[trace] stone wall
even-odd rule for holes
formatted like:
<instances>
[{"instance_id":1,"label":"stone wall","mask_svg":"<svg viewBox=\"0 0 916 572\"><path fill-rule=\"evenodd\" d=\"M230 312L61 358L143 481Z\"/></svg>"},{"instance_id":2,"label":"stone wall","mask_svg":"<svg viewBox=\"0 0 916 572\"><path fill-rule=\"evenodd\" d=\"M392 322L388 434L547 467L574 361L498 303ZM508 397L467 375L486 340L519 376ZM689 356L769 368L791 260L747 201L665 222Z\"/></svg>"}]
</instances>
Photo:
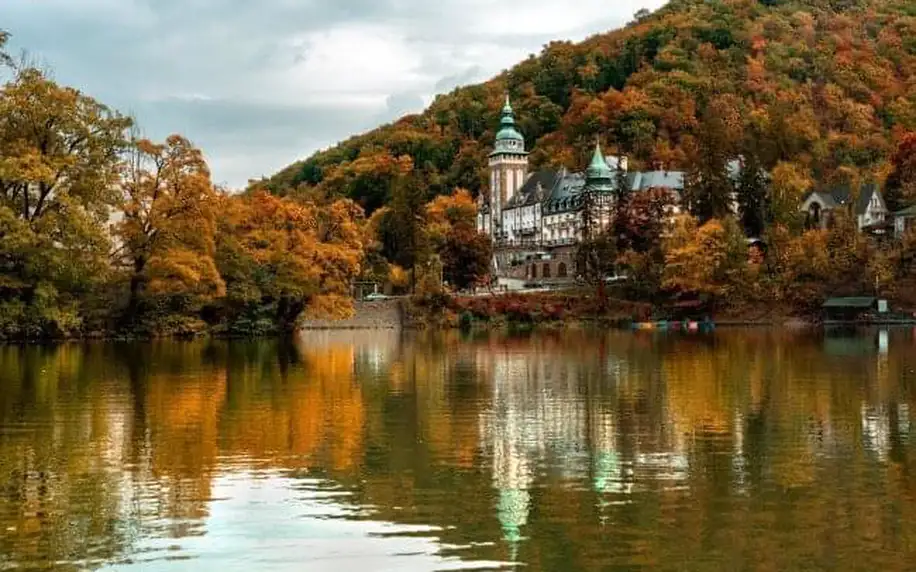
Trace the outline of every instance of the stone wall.
<instances>
[{"instance_id":1,"label":"stone wall","mask_svg":"<svg viewBox=\"0 0 916 572\"><path fill-rule=\"evenodd\" d=\"M551 258L544 260L530 260L514 266L509 266L508 271L504 273L505 276L526 281L532 281L548 283L555 283L572 282L576 276L576 261L574 246L551 250Z\"/></svg>"},{"instance_id":2,"label":"stone wall","mask_svg":"<svg viewBox=\"0 0 916 572\"><path fill-rule=\"evenodd\" d=\"M350 318L345 320L307 320L303 322L302 329L306 330L323 329L400 329L402 325L402 316L401 299L390 299L379 301L358 301L354 303L355 314Z\"/></svg>"}]
</instances>

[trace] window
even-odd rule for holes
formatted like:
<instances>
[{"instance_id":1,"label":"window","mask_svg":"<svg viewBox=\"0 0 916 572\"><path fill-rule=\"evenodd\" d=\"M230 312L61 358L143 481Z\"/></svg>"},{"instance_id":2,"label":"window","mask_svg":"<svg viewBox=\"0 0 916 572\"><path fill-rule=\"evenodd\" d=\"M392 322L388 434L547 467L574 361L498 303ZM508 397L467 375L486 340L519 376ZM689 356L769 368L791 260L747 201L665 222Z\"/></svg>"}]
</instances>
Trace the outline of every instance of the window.
<instances>
[{"instance_id":1,"label":"window","mask_svg":"<svg viewBox=\"0 0 916 572\"><path fill-rule=\"evenodd\" d=\"M543 277L546 278L550 278L551 276L550 264L545 262L543 265Z\"/></svg>"},{"instance_id":2,"label":"window","mask_svg":"<svg viewBox=\"0 0 916 572\"><path fill-rule=\"evenodd\" d=\"M537 265L532 263L531 268L531 278L533 279L537 278Z\"/></svg>"},{"instance_id":3,"label":"window","mask_svg":"<svg viewBox=\"0 0 916 572\"><path fill-rule=\"evenodd\" d=\"M561 262L558 266L558 270L557 274L559 278L566 278L567 276L567 267L565 263Z\"/></svg>"}]
</instances>

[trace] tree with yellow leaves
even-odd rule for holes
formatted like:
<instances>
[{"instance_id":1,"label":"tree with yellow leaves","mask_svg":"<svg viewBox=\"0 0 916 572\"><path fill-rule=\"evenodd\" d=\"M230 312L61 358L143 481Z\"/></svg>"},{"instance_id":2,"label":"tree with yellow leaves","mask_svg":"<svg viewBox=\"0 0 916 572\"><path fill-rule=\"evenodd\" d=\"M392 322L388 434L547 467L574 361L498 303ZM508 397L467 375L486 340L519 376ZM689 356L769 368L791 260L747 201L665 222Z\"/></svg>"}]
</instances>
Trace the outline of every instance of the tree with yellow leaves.
<instances>
[{"instance_id":1,"label":"tree with yellow leaves","mask_svg":"<svg viewBox=\"0 0 916 572\"><path fill-rule=\"evenodd\" d=\"M717 298L726 296L735 289L741 287L747 267L747 248L742 230L734 219L712 219L700 227L694 217L683 215L677 219L673 233L665 242L665 264L663 286L667 289Z\"/></svg>"},{"instance_id":2,"label":"tree with yellow leaves","mask_svg":"<svg viewBox=\"0 0 916 572\"><path fill-rule=\"evenodd\" d=\"M130 120L74 89L60 86L35 69L25 68L16 71L14 78L0 89L0 285L3 300L0 304L0 330L22 336L70 334L80 325L79 305L106 275L109 244L104 225L118 197L114 191Z\"/></svg>"},{"instance_id":3,"label":"tree with yellow leaves","mask_svg":"<svg viewBox=\"0 0 916 572\"><path fill-rule=\"evenodd\" d=\"M191 295L207 299L223 295L225 289L214 260L215 245L217 193L210 179L210 172L201 152L182 136L172 135L161 145L144 139L136 142L126 167L121 186L123 195L122 218L114 227L116 237L121 243L116 255L119 262L130 270L130 295L127 318L134 319L141 298L147 294L174 294Z\"/></svg>"},{"instance_id":4,"label":"tree with yellow leaves","mask_svg":"<svg viewBox=\"0 0 916 572\"><path fill-rule=\"evenodd\" d=\"M257 308L268 308L274 324L282 331L292 330L303 311L314 316L345 317L352 312L350 289L353 280L359 275L363 258L365 238L362 209L350 200L343 199L324 205L277 197L265 192L256 192L252 196L224 197L224 213L219 240L219 258L221 271L227 282L229 305L252 311ZM238 311L235 319L251 319Z\"/></svg>"}]
</instances>

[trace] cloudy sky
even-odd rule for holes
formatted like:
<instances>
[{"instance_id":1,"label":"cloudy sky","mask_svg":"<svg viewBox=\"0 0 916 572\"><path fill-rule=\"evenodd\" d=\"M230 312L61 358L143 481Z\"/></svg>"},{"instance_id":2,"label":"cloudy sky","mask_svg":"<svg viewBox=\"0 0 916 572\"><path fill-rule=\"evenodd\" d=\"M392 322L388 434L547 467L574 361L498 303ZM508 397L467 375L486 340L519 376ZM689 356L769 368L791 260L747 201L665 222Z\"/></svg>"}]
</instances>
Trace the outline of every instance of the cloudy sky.
<instances>
[{"instance_id":1,"label":"cloudy sky","mask_svg":"<svg viewBox=\"0 0 916 572\"><path fill-rule=\"evenodd\" d=\"M407 113L423 110L435 94L450 91L455 86L484 80L526 57L551 39L582 39L591 34L623 25L640 8L657 9L664 0L292 0L0 0L0 27L12 33L11 51L25 50L53 71L56 80L81 88L111 106L135 116L147 137L162 138L172 132L183 133L206 151L216 181L238 187L352 135Z\"/></svg>"}]
</instances>

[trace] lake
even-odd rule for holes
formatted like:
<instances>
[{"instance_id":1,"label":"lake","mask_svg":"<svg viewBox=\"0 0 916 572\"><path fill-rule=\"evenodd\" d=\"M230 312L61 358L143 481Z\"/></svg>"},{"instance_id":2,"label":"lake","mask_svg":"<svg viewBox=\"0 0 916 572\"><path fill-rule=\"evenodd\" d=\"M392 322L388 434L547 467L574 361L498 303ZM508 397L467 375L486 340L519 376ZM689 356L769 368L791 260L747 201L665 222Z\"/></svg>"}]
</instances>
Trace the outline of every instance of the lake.
<instances>
[{"instance_id":1,"label":"lake","mask_svg":"<svg viewBox=\"0 0 916 572\"><path fill-rule=\"evenodd\" d=\"M311 330L291 342L161 342L141 344L88 343L45 347L0 346L0 570L250 571L263 570L439 570L460 569L729 571L734 570L912 570L916 559L916 335L909 329L811 332L724 328L712 334L567 332L522 335Z\"/></svg>"}]
</instances>

